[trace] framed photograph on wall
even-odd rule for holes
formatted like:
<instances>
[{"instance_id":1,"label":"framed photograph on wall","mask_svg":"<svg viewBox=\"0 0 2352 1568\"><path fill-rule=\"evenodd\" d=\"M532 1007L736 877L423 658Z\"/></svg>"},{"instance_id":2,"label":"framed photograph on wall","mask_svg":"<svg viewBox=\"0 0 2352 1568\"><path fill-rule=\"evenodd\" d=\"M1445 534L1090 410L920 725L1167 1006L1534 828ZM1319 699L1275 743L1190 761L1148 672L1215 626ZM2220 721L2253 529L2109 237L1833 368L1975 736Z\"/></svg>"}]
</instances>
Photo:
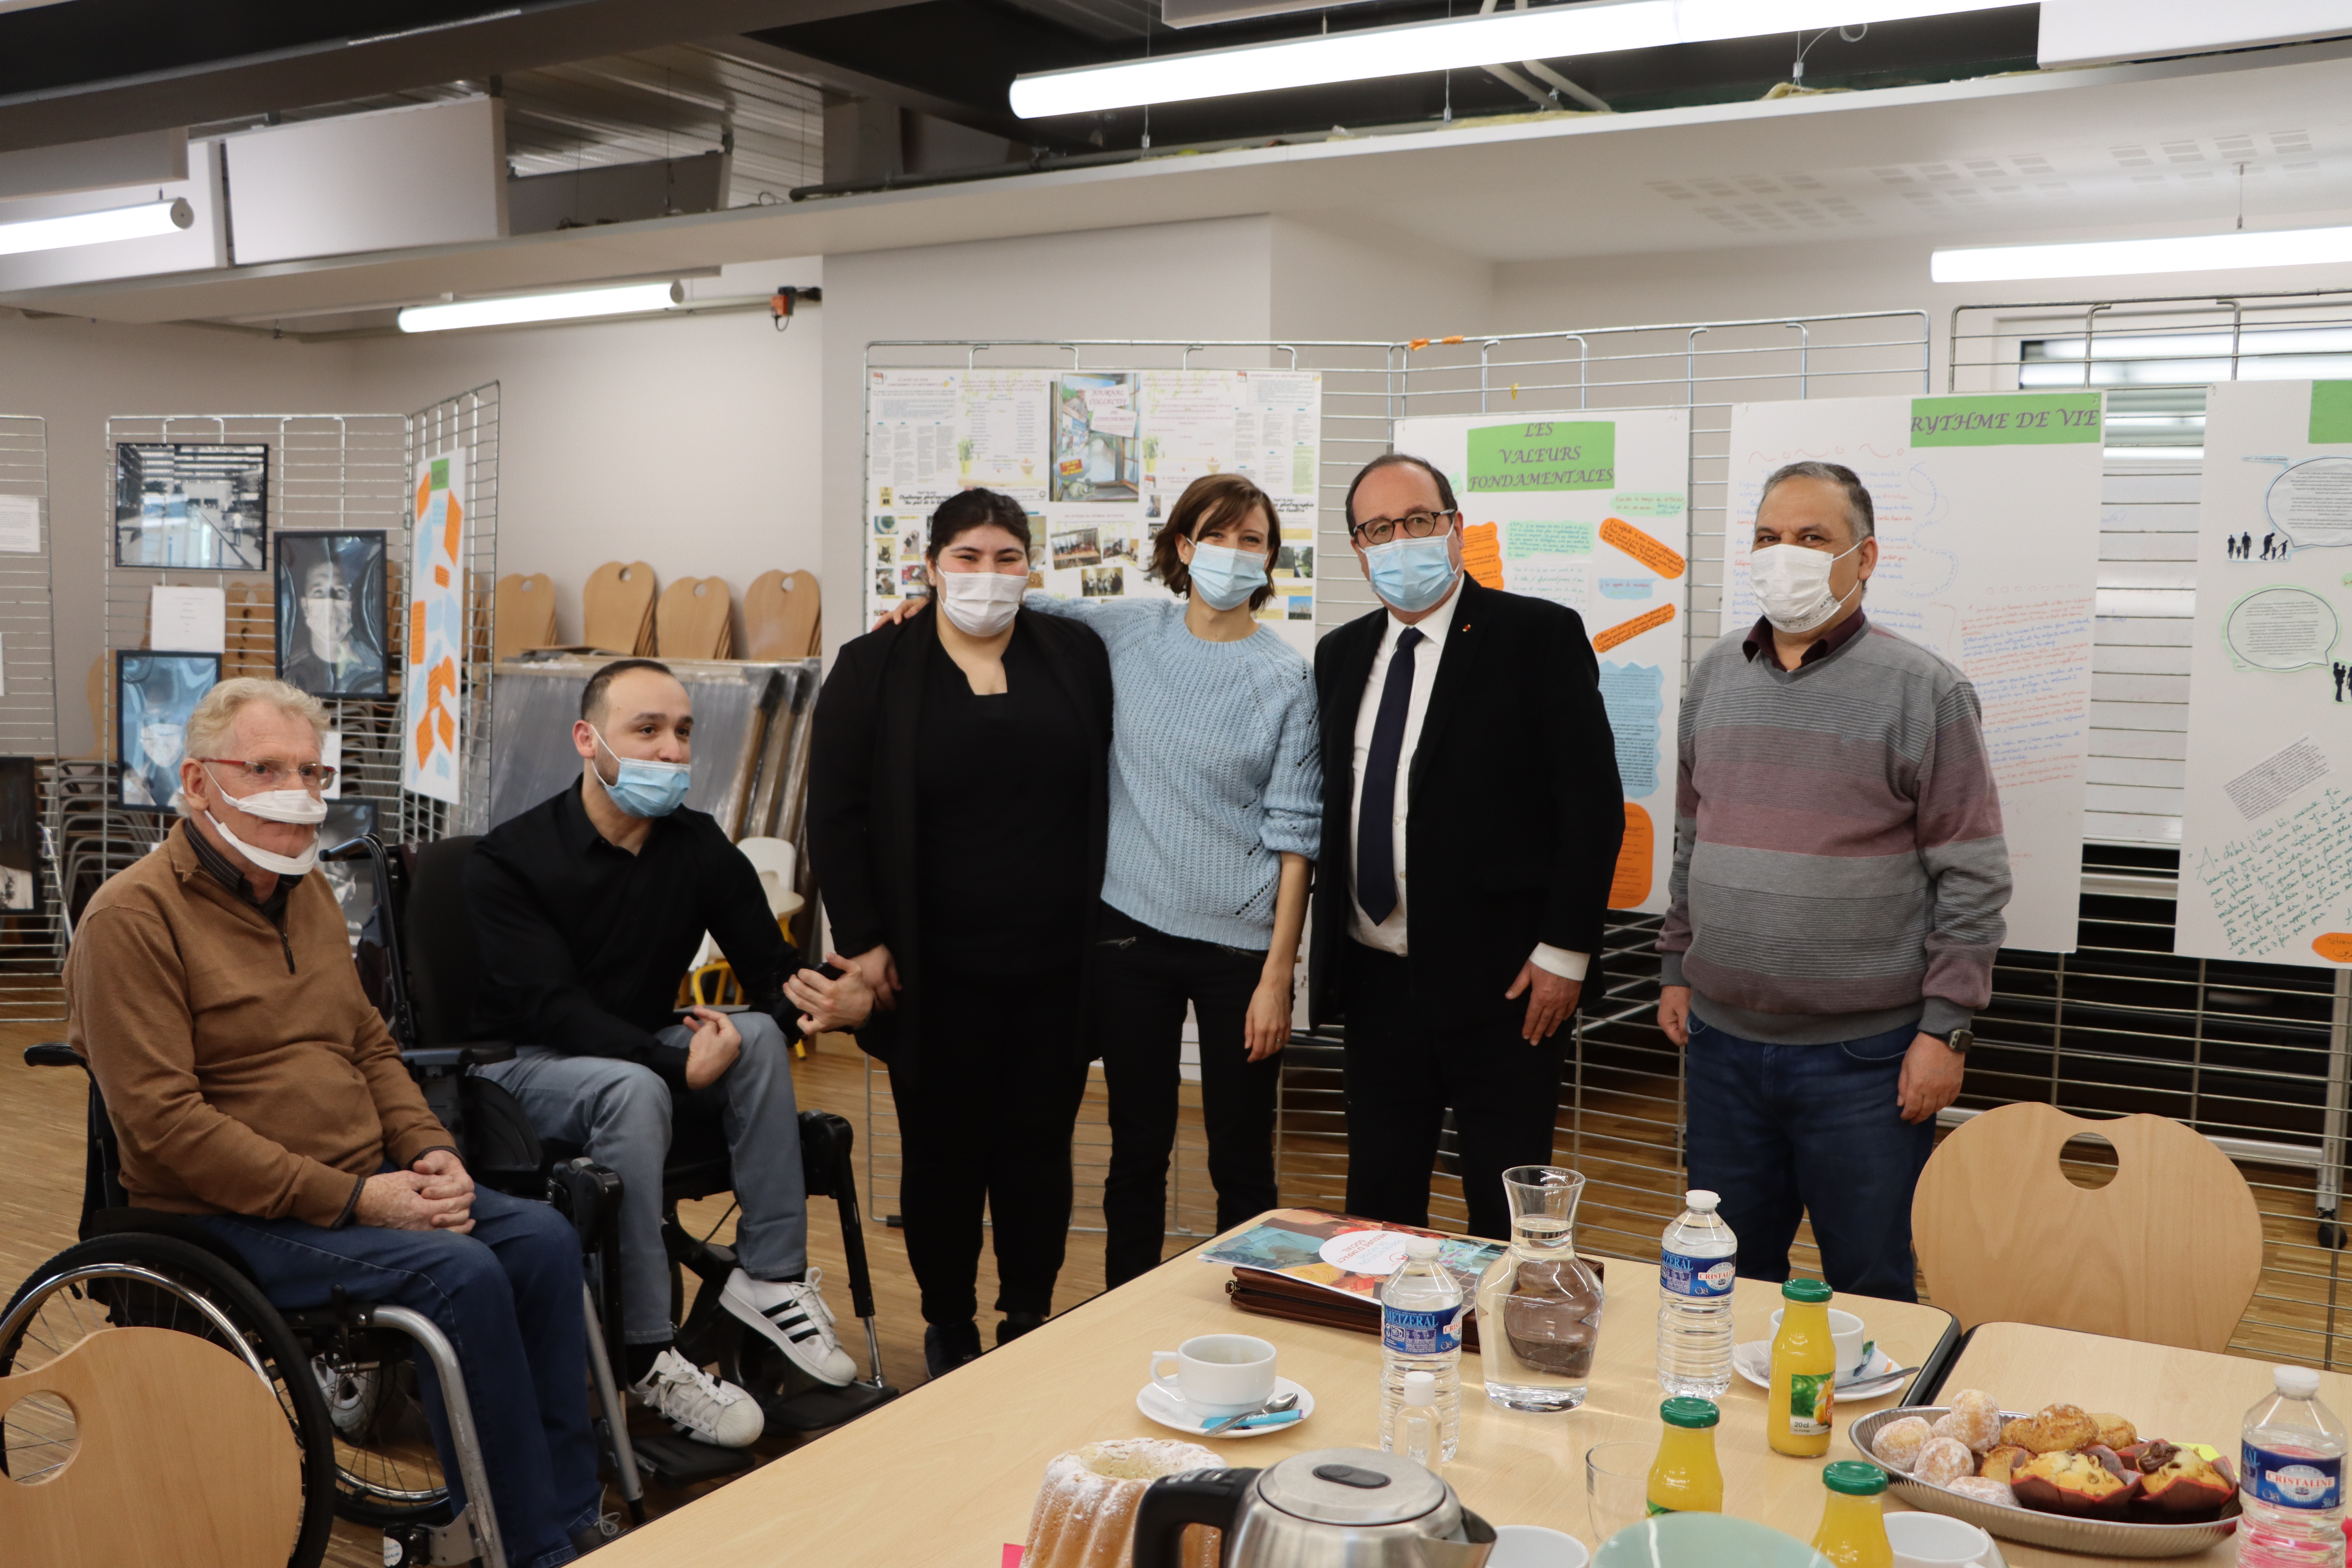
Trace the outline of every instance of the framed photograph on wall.
<instances>
[{"instance_id":1,"label":"framed photograph on wall","mask_svg":"<svg viewBox=\"0 0 2352 1568\"><path fill-rule=\"evenodd\" d=\"M36 760L30 757L0 756L0 910L16 912L37 911L41 908L40 870L40 825Z\"/></svg>"},{"instance_id":2,"label":"framed photograph on wall","mask_svg":"<svg viewBox=\"0 0 2352 1568\"><path fill-rule=\"evenodd\" d=\"M387 695L386 533L378 531L339 532L280 531L275 541L276 666L278 677L309 693L323 697L382 697Z\"/></svg>"},{"instance_id":3,"label":"framed photograph on wall","mask_svg":"<svg viewBox=\"0 0 2352 1568\"><path fill-rule=\"evenodd\" d=\"M177 790L187 722L201 697L220 679L221 654L121 649L117 655L117 754L121 760L118 804L127 810L169 811Z\"/></svg>"},{"instance_id":4,"label":"framed photograph on wall","mask_svg":"<svg viewBox=\"0 0 2352 1568\"><path fill-rule=\"evenodd\" d=\"M116 447L114 563L119 567L165 567L257 572L265 568L268 447L263 444L119 443Z\"/></svg>"}]
</instances>

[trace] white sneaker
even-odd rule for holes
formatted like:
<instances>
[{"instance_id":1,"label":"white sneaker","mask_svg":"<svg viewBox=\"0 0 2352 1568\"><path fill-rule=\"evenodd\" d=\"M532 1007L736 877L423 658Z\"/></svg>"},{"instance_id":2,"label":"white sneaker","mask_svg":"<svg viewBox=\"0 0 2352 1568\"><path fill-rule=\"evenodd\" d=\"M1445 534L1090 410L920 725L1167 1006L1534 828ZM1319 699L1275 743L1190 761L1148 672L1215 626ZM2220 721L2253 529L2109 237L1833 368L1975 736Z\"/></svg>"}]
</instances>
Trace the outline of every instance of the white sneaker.
<instances>
[{"instance_id":1,"label":"white sneaker","mask_svg":"<svg viewBox=\"0 0 2352 1568\"><path fill-rule=\"evenodd\" d=\"M729 1312L772 1341L794 1364L818 1382L843 1387L856 1379L856 1365L839 1343L833 1314L821 1297L822 1269L811 1267L803 1282L755 1281L738 1267L722 1288L721 1304Z\"/></svg>"},{"instance_id":2,"label":"white sneaker","mask_svg":"<svg viewBox=\"0 0 2352 1568\"><path fill-rule=\"evenodd\" d=\"M746 1447L764 1432L764 1413L744 1390L713 1377L671 1349L663 1351L646 1377L629 1390L644 1405L669 1421L680 1433L720 1447Z\"/></svg>"}]
</instances>

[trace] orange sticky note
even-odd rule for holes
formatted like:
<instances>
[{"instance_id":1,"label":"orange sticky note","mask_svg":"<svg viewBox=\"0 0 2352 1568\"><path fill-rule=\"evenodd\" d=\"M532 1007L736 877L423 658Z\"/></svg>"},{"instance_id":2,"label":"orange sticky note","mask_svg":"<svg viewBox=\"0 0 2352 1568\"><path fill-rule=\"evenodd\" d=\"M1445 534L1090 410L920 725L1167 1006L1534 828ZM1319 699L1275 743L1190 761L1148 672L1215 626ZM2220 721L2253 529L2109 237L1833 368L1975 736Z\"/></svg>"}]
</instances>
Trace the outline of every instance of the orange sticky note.
<instances>
[{"instance_id":1,"label":"orange sticky note","mask_svg":"<svg viewBox=\"0 0 2352 1568\"><path fill-rule=\"evenodd\" d=\"M418 721L415 733L416 753L420 765L431 756L433 745L433 729L429 714Z\"/></svg>"},{"instance_id":2,"label":"orange sticky note","mask_svg":"<svg viewBox=\"0 0 2352 1568\"><path fill-rule=\"evenodd\" d=\"M413 601L411 608L409 640L407 661L412 666L421 665L424 661L425 643L426 608L422 601Z\"/></svg>"},{"instance_id":3,"label":"orange sticky note","mask_svg":"<svg viewBox=\"0 0 2352 1568\"><path fill-rule=\"evenodd\" d=\"M429 501L431 489L429 477L420 479L416 492L415 517L421 522Z\"/></svg>"},{"instance_id":4,"label":"orange sticky note","mask_svg":"<svg viewBox=\"0 0 2352 1568\"><path fill-rule=\"evenodd\" d=\"M1634 910L1649 897L1652 889L1654 851L1654 823L1646 809L1636 803L1624 803L1625 828L1609 896L1609 909L1622 910Z\"/></svg>"},{"instance_id":5,"label":"orange sticky note","mask_svg":"<svg viewBox=\"0 0 2352 1568\"><path fill-rule=\"evenodd\" d=\"M446 588L449 585L450 581L448 570L446 566L436 564L433 570L435 582L438 586Z\"/></svg>"},{"instance_id":6,"label":"orange sticky note","mask_svg":"<svg viewBox=\"0 0 2352 1568\"><path fill-rule=\"evenodd\" d=\"M1609 517L1601 523L1599 533L1601 540L1625 552L1663 577L1671 579L1682 576L1686 565L1684 556L1647 533L1615 517Z\"/></svg>"},{"instance_id":7,"label":"orange sticky note","mask_svg":"<svg viewBox=\"0 0 2352 1568\"><path fill-rule=\"evenodd\" d=\"M2352 932L2336 931L2326 933L2315 939L2311 946L2318 955L2331 963L2352 963Z\"/></svg>"},{"instance_id":8,"label":"orange sticky note","mask_svg":"<svg viewBox=\"0 0 2352 1568\"><path fill-rule=\"evenodd\" d=\"M1591 637L1596 652L1605 652L1654 627L1667 624L1676 615L1673 604L1666 604L1608 628Z\"/></svg>"},{"instance_id":9,"label":"orange sticky note","mask_svg":"<svg viewBox=\"0 0 2352 1568\"><path fill-rule=\"evenodd\" d=\"M1505 587L1498 525L1493 522L1466 525L1464 530L1463 562L1465 570L1485 587L1499 590Z\"/></svg>"},{"instance_id":10,"label":"orange sticky note","mask_svg":"<svg viewBox=\"0 0 2352 1568\"><path fill-rule=\"evenodd\" d=\"M462 511L457 499L453 492L447 501L446 530L446 553L453 563L457 553L460 537Z\"/></svg>"},{"instance_id":11,"label":"orange sticky note","mask_svg":"<svg viewBox=\"0 0 2352 1568\"><path fill-rule=\"evenodd\" d=\"M445 747L454 749L456 742L456 728L454 721L445 708L436 708L434 711L434 716L437 722L441 740Z\"/></svg>"}]
</instances>

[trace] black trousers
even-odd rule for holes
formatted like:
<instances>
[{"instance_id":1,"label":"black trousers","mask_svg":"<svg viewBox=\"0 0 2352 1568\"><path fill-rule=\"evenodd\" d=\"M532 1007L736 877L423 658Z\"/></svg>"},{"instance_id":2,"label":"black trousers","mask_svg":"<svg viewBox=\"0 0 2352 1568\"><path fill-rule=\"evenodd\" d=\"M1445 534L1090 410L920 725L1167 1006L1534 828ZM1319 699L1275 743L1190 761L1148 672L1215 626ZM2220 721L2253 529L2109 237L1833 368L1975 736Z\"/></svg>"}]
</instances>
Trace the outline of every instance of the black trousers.
<instances>
[{"instance_id":1,"label":"black trousers","mask_svg":"<svg viewBox=\"0 0 2352 1568\"><path fill-rule=\"evenodd\" d=\"M1278 1204L1273 1150L1280 1054L1255 1063L1247 1060L1244 1026L1248 1003L1262 976L1265 954L1160 932L1106 905L1099 918L1095 976L1097 1036L1107 1082L1112 1149L1102 1200L1107 1229L1106 1284L1114 1288L1158 1265L1163 1251L1169 1165L1177 1126L1182 1025L1188 1001L1197 1016L1203 1116L1219 1230L1228 1229Z\"/></svg>"},{"instance_id":2,"label":"black trousers","mask_svg":"<svg viewBox=\"0 0 2352 1568\"><path fill-rule=\"evenodd\" d=\"M1087 1072L1076 1051L1078 990L1074 963L1056 973L979 978L936 974L926 977L920 1087L910 1087L900 1067L889 1069L902 1142L899 1213L927 1324L970 1324L977 1312L976 1281L985 1213L992 1233L999 1283L997 1310L1045 1316L1065 1253L1072 1205L1071 1142Z\"/></svg>"},{"instance_id":3,"label":"black trousers","mask_svg":"<svg viewBox=\"0 0 2352 1568\"><path fill-rule=\"evenodd\" d=\"M1429 1188L1445 1110L1454 1110L1461 1178L1471 1235L1499 1239L1509 1236L1508 1208L1500 1174L1514 1165L1551 1163L1568 1024L1538 1046L1522 1039L1526 998L1415 997L1409 984L1407 961L1349 940L1345 947L1345 1088L1349 1151L1348 1210L1359 1215L1421 1227L1428 1222ZM1465 1002L1481 1010L1465 1015Z\"/></svg>"}]
</instances>

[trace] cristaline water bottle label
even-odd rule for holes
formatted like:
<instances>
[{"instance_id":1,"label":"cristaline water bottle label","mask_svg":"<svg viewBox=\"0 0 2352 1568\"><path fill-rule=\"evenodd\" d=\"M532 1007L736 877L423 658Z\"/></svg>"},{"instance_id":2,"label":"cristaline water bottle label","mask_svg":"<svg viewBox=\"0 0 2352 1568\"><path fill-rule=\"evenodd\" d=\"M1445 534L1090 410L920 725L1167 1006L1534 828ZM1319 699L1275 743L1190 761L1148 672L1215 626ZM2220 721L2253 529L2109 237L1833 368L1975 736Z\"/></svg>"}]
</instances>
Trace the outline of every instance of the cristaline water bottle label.
<instances>
[{"instance_id":1,"label":"cristaline water bottle label","mask_svg":"<svg viewBox=\"0 0 2352 1568\"><path fill-rule=\"evenodd\" d=\"M2320 1457L2262 1448L2250 1442L2242 1444L2242 1469L2248 1489L2261 1500L2281 1508L2326 1511L2338 1506L2342 1500L2342 1457Z\"/></svg>"},{"instance_id":2,"label":"cristaline water bottle label","mask_svg":"<svg viewBox=\"0 0 2352 1568\"><path fill-rule=\"evenodd\" d=\"M1664 1290L1686 1297L1707 1298L1730 1295L1736 1277L1736 1258L1706 1258L1687 1257L1668 1251L1662 1253L1660 1282Z\"/></svg>"},{"instance_id":3,"label":"cristaline water bottle label","mask_svg":"<svg viewBox=\"0 0 2352 1568\"><path fill-rule=\"evenodd\" d=\"M1411 1310L1382 1306L1382 1344L1388 1352L1415 1356L1433 1356L1449 1353L1461 1348L1461 1305L1438 1310Z\"/></svg>"}]
</instances>

